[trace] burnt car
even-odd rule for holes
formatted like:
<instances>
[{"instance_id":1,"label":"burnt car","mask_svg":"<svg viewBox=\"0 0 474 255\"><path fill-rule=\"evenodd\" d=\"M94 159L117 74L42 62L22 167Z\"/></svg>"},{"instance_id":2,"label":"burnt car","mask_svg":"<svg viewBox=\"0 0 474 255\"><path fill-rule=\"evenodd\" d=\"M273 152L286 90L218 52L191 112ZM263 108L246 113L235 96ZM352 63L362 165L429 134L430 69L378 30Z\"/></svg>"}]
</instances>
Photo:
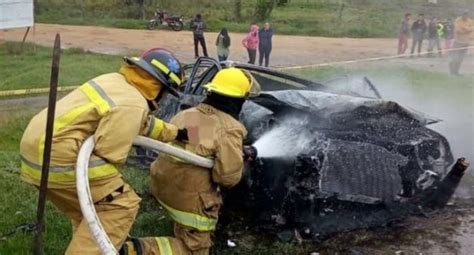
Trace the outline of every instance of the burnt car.
<instances>
[{"instance_id":1,"label":"burnt car","mask_svg":"<svg viewBox=\"0 0 474 255\"><path fill-rule=\"evenodd\" d=\"M376 88L367 77L362 79L357 84L344 82L344 77L321 83L308 80L279 71L252 65L230 62L218 62L210 58L199 58L195 64L186 66L186 83L181 89L181 98L165 97L158 115L167 121L179 111L196 105L204 99L203 85L209 82L220 69L232 66L249 71L260 86L261 93L244 104L240 119L249 132L245 143L257 147L259 158L245 163L245 173L241 182L235 189L223 190L225 206L222 215L224 225L234 221L232 217L240 214L254 226L264 228L275 228L283 232L287 229L297 230L305 237L311 239L322 239L336 232L376 226L382 226L426 208L442 207L452 195L466 167L461 160L461 166L449 171L454 162L448 141L440 134L427 127L439 120L393 102L384 100ZM141 151L135 156L145 164L156 156L151 153Z\"/></svg>"}]
</instances>

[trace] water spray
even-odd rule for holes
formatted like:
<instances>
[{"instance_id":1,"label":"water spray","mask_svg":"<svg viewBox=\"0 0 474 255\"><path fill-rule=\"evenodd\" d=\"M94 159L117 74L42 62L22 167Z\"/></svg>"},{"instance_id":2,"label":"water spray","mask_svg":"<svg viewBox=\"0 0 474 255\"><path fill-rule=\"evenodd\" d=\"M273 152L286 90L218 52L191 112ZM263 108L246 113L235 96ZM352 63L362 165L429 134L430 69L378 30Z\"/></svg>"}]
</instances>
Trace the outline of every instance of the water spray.
<instances>
[{"instance_id":1,"label":"water spray","mask_svg":"<svg viewBox=\"0 0 474 255\"><path fill-rule=\"evenodd\" d=\"M263 134L258 140L254 142L253 146L258 152L258 157L263 158L281 158L294 157L298 155L307 148L312 139L310 139L312 136L311 132L305 127L304 122L295 123L288 119L282 121L280 125Z\"/></svg>"}]
</instances>

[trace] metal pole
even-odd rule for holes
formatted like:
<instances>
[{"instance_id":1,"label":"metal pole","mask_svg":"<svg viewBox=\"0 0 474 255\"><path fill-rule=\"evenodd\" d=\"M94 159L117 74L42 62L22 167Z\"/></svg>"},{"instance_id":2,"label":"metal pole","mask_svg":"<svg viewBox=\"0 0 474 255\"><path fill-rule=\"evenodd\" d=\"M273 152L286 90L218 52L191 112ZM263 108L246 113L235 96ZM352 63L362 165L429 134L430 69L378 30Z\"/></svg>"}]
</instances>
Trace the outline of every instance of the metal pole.
<instances>
[{"instance_id":1,"label":"metal pole","mask_svg":"<svg viewBox=\"0 0 474 255\"><path fill-rule=\"evenodd\" d=\"M51 151L54 122L55 111L58 80L60 57L60 35L56 34L53 51L51 71L50 88L48 105L47 118L45 137L45 141L41 174L41 180L39 190L39 194L37 212L37 222L35 236L33 244L33 254L38 255L43 254L43 241L44 221L44 217L46 198Z\"/></svg>"}]
</instances>

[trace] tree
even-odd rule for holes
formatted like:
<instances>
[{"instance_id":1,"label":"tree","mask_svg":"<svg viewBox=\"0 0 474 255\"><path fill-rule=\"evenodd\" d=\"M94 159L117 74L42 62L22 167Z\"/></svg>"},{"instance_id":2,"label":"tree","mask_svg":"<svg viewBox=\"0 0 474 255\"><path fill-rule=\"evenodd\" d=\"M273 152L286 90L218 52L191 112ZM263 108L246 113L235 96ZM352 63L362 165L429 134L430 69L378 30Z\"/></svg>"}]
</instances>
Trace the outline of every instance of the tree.
<instances>
[{"instance_id":1,"label":"tree","mask_svg":"<svg viewBox=\"0 0 474 255\"><path fill-rule=\"evenodd\" d=\"M273 9L275 5L275 1L277 0L257 0L257 2L255 14L256 21L264 21L269 18Z\"/></svg>"},{"instance_id":2,"label":"tree","mask_svg":"<svg viewBox=\"0 0 474 255\"><path fill-rule=\"evenodd\" d=\"M81 16L84 20L85 14L85 6L86 8L85 0L80 0L80 8L81 12Z\"/></svg>"},{"instance_id":3,"label":"tree","mask_svg":"<svg viewBox=\"0 0 474 255\"><path fill-rule=\"evenodd\" d=\"M139 6L140 13L143 20L147 19L146 18L145 5L145 0L135 0L136 2Z\"/></svg>"},{"instance_id":4,"label":"tree","mask_svg":"<svg viewBox=\"0 0 474 255\"><path fill-rule=\"evenodd\" d=\"M240 0L233 0L234 2L234 9L235 17L235 21L240 22L242 21L242 1Z\"/></svg>"},{"instance_id":5,"label":"tree","mask_svg":"<svg viewBox=\"0 0 474 255\"><path fill-rule=\"evenodd\" d=\"M33 5L34 11L34 16L36 19L36 16L40 14L40 7L38 1L39 0L34 0L33 4L35 5Z\"/></svg>"},{"instance_id":6,"label":"tree","mask_svg":"<svg viewBox=\"0 0 474 255\"><path fill-rule=\"evenodd\" d=\"M277 6L286 6L289 2L289 0L277 0Z\"/></svg>"}]
</instances>

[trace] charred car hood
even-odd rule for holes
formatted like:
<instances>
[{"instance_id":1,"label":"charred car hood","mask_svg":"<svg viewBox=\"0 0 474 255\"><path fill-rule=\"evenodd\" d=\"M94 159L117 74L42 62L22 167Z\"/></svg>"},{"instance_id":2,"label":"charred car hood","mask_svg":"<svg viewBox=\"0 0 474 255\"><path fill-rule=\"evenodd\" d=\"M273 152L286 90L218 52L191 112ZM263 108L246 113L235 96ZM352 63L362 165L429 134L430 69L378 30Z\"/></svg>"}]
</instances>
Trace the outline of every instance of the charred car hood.
<instances>
[{"instance_id":1,"label":"charred car hood","mask_svg":"<svg viewBox=\"0 0 474 255\"><path fill-rule=\"evenodd\" d=\"M412 196L421 191L418 179L427 171L437 172L440 177L446 174L449 166L454 161L447 141L443 136L425 126L438 120L423 114L403 107L394 102L305 90L287 90L285 91L266 92L246 103L241 114L241 120L249 131L247 143L253 143L274 130L289 127L287 134L291 138L286 145L275 139L273 147L289 146L286 156L263 158L246 165L245 175L240 185L235 189L226 191L226 207L253 213L255 219L276 225L283 219L284 225L300 225L321 236L335 232L363 227L381 225L405 215L402 209L407 209L398 202L401 195ZM296 149L300 142L304 141L304 147ZM247 194L246 199L242 199L242 194Z\"/></svg>"}]
</instances>

